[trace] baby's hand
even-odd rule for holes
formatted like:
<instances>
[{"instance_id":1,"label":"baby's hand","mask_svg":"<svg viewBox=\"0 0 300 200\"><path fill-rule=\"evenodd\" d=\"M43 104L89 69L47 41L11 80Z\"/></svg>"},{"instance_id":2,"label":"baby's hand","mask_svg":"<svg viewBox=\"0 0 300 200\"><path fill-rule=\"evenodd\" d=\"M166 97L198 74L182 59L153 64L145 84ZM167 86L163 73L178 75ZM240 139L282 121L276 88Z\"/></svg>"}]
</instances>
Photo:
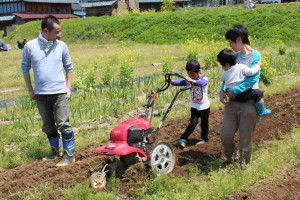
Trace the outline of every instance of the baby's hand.
<instances>
[{"instance_id":1,"label":"baby's hand","mask_svg":"<svg viewBox=\"0 0 300 200\"><path fill-rule=\"evenodd\" d=\"M261 62L260 60L257 64L258 67L261 68Z\"/></svg>"}]
</instances>

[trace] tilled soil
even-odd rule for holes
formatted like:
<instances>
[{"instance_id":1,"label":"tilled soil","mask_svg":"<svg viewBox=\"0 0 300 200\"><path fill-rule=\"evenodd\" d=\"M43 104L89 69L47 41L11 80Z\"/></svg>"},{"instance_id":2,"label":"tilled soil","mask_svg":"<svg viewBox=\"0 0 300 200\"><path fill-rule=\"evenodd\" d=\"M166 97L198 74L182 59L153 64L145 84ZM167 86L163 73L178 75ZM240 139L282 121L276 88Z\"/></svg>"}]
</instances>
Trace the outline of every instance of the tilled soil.
<instances>
[{"instance_id":1,"label":"tilled soil","mask_svg":"<svg viewBox=\"0 0 300 200\"><path fill-rule=\"evenodd\" d=\"M56 161L44 161L38 160L0 173L0 199L21 199L23 190L36 187L41 184L47 183L55 187L71 187L89 178L92 173L96 171L100 171L109 158L105 156L95 153L95 149L104 144L91 144L86 148L76 153L77 162L70 167L60 168L55 167ZM299 124L300 120L300 87L286 92L266 97L265 101L268 108L272 109L272 114L265 117L259 118L253 136L253 142L257 144L263 141L272 140L278 137L278 132L284 134L289 132L293 124ZM170 174L176 176L188 176L188 169L192 167L199 167L204 173L209 172L210 169L206 167L207 163L218 159L223 156L221 143L219 135L219 131L223 115L223 109L219 109L211 111L210 120L210 129L209 142L201 145L195 145L200 133L199 125L192 135L187 147L183 150L175 147L176 159L176 164L174 169ZM189 118L179 119L167 122L160 131L157 141L162 141L174 144L183 132L188 124ZM121 181L119 191L120 197L123 199L130 196L129 188L133 186L133 181L127 181L128 173L132 174L129 168L125 173L125 178ZM296 184L296 187L290 187L289 190L277 190L280 195L284 192L299 195L299 175L298 179L292 180L287 184ZM136 169L144 172L134 176L137 179L145 177L147 173L139 164ZM52 199L54 194L44 194L44 198ZM269 193L267 186L263 192ZM240 199L244 197L238 196L237 195L236 199ZM236 144L239 140L236 136ZM277 197L275 193L272 197ZM268 199L266 198L257 198L260 199Z\"/></svg>"}]
</instances>

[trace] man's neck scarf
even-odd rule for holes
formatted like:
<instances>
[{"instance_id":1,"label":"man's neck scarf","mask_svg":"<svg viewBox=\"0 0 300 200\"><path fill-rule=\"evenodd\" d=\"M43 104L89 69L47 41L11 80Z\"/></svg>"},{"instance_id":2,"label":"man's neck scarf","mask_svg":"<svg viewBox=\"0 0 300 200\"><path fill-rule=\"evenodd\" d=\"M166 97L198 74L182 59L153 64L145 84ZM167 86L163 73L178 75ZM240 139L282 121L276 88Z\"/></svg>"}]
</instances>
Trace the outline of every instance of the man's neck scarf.
<instances>
[{"instance_id":1,"label":"man's neck scarf","mask_svg":"<svg viewBox=\"0 0 300 200\"><path fill-rule=\"evenodd\" d=\"M45 51L44 49L45 53L48 53L51 48L52 47L54 42L53 41L49 41L43 37L44 36L40 33L38 38L41 43L45 46Z\"/></svg>"}]
</instances>

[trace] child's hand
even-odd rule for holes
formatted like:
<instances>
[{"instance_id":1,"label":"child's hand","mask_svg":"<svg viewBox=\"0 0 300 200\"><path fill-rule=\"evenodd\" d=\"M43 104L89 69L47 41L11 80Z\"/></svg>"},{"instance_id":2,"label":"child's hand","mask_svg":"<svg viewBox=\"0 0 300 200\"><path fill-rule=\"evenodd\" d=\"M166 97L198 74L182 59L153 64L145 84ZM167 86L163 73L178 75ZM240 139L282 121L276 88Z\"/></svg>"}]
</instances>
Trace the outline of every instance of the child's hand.
<instances>
[{"instance_id":1,"label":"child's hand","mask_svg":"<svg viewBox=\"0 0 300 200\"><path fill-rule=\"evenodd\" d=\"M166 78L165 81L166 83L170 83L173 84L173 79L172 81L170 77L168 78Z\"/></svg>"},{"instance_id":2,"label":"child's hand","mask_svg":"<svg viewBox=\"0 0 300 200\"><path fill-rule=\"evenodd\" d=\"M190 77L186 77L186 80L192 83L195 83L195 80L191 79Z\"/></svg>"}]
</instances>

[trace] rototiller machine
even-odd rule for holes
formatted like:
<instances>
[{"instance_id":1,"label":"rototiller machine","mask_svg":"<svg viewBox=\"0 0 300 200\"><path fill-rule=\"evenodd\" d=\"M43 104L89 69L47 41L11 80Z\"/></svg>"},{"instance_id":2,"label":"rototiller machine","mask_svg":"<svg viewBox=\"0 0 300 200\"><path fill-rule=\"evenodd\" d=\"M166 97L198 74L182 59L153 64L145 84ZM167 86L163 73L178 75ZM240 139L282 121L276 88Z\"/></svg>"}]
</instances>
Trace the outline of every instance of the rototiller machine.
<instances>
[{"instance_id":1,"label":"rototiller machine","mask_svg":"<svg viewBox=\"0 0 300 200\"><path fill-rule=\"evenodd\" d=\"M170 87L170 83L165 81L165 85L155 91L150 91L147 96L147 103L145 113L136 118L125 121L114 127L111 132L110 138L111 142L103 146L96 148L97 153L108 155L116 155L120 157L111 162L106 164L105 164L101 172L96 172L91 175L90 180L91 187L95 189L101 189L105 188L108 179L114 171L117 175L122 176L122 172L124 172L127 167L141 161L147 164L159 174L165 174L169 173L173 170L175 163L175 154L170 144L163 142L159 142L155 146L155 142L162 125L172 108L179 94L180 93L193 87L191 83L187 81L187 86L179 89L176 93L168 108L154 133L151 121L152 119L154 103L156 99L157 94L166 90ZM174 76L185 79L185 77L177 73L170 73L165 75L165 80L170 80L172 76ZM150 118L148 118L150 109L152 109L150 113Z\"/></svg>"}]
</instances>

